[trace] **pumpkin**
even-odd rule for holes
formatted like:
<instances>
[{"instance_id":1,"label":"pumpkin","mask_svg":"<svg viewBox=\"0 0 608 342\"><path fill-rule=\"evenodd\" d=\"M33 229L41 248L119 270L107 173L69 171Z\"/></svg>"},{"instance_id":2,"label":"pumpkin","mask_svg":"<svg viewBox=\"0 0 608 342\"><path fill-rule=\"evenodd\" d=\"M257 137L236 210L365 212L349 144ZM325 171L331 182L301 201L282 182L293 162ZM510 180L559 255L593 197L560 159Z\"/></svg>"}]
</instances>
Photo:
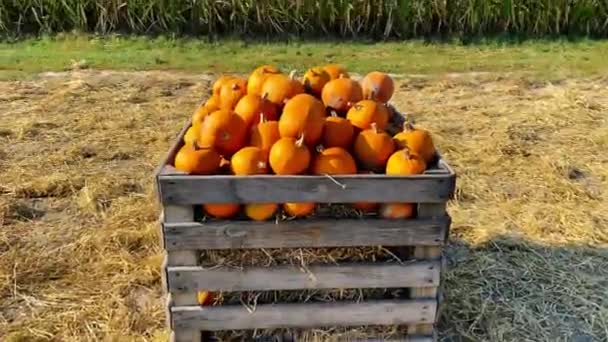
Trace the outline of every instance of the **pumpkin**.
<instances>
[{"instance_id":1,"label":"pumpkin","mask_svg":"<svg viewBox=\"0 0 608 342\"><path fill-rule=\"evenodd\" d=\"M325 175L356 174L357 172L356 164L352 156L348 152L348 151L340 147L332 147L330 148L320 148L319 152L315 157L312 164L312 174L319 175Z\"/></svg>"},{"instance_id":2,"label":"pumpkin","mask_svg":"<svg viewBox=\"0 0 608 342\"><path fill-rule=\"evenodd\" d=\"M353 126L363 130L371 128L371 124L375 123L378 129L383 130L387 128L390 116L388 109L385 105L372 100L361 100L351 107L347 113L346 117Z\"/></svg>"},{"instance_id":3,"label":"pumpkin","mask_svg":"<svg viewBox=\"0 0 608 342\"><path fill-rule=\"evenodd\" d=\"M315 203L283 203L283 209L288 215L296 217L303 217L312 214L315 208Z\"/></svg>"},{"instance_id":4,"label":"pumpkin","mask_svg":"<svg viewBox=\"0 0 608 342\"><path fill-rule=\"evenodd\" d=\"M350 122L344 118L338 116L333 110L332 115L325 118L325 121L323 131L322 143L324 147L341 147L347 149L351 146L354 136L354 129Z\"/></svg>"},{"instance_id":5,"label":"pumpkin","mask_svg":"<svg viewBox=\"0 0 608 342\"><path fill-rule=\"evenodd\" d=\"M219 99L219 105L220 109L230 110L234 109L236 105L242 97L246 95L247 88L247 81L243 79L238 78L234 78L225 82L222 86L220 90Z\"/></svg>"},{"instance_id":6,"label":"pumpkin","mask_svg":"<svg viewBox=\"0 0 608 342\"><path fill-rule=\"evenodd\" d=\"M380 216L384 218L391 219L402 219L414 217L415 205L411 203L386 203L381 206L380 211Z\"/></svg>"},{"instance_id":7,"label":"pumpkin","mask_svg":"<svg viewBox=\"0 0 608 342\"><path fill-rule=\"evenodd\" d=\"M323 132L325 113L325 109L322 103L317 99L311 95L307 94L300 94L287 101L282 114L279 120L279 130L281 137L290 137L295 138L304 135L304 143L310 147L315 146L321 139Z\"/></svg>"},{"instance_id":8,"label":"pumpkin","mask_svg":"<svg viewBox=\"0 0 608 342\"><path fill-rule=\"evenodd\" d=\"M217 96L214 95L207 100L202 107L204 107L209 113L217 110L221 108L219 106L220 104L219 99L219 95Z\"/></svg>"},{"instance_id":9,"label":"pumpkin","mask_svg":"<svg viewBox=\"0 0 608 342\"><path fill-rule=\"evenodd\" d=\"M321 96L324 105L340 113L346 113L352 105L362 100L363 96L361 87L358 82L355 81L348 78L341 77L328 82L323 88Z\"/></svg>"},{"instance_id":10,"label":"pumpkin","mask_svg":"<svg viewBox=\"0 0 608 342\"><path fill-rule=\"evenodd\" d=\"M330 75L322 68L317 67L309 69L304 75L302 81L305 91L308 93L319 97L325 84L331 80Z\"/></svg>"},{"instance_id":11,"label":"pumpkin","mask_svg":"<svg viewBox=\"0 0 608 342\"><path fill-rule=\"evenodd\" d=\"M203 106L199 106L192 116L192 122L193 124L197 123L201 123L203 120L208 114L212 112L207 109L207 107Z\"/></svg>"},{"instance_id":12,"label":"pumpkin","mask_svg":"<svg viewBox=\"0 0 608 342\"><path fill-rule=\"evenodd\" d=\"M212 147L208 147L200 148L194 141L192 144L184 145L177 153L174 160L174 165L176 169L185 172L189 174L204 175L214 174L219 170L221 157Z\"/></svg>"},{"instance_id":13,"label":"pumpkin","mask_svg":"<svg viewBox=\"0 0 608 342\"><path fill-rule=\"evenodd\" d=\"M278 205L273 203L266 203L262 204L245 204L245 212L246 216L256 221L263 221L267 220L273 216L278 209Z\"/></svg>"},{"instance_id":14,"label":"pumpkin","mask_svg":"<svg viewBox=\"0 0 608 342\"><path fill-rule=\"evenodd\" d=\"M426 168L426 164L422 157L416 153L411 151L406 147L405 149L399 150L393 153L389 159L386 165L386 175L409 175L422 174Z\"/></svg>"},{"instance_id":15,"label":"pumpkin","mask_svg":"<svg viewBox=\"0 0 608 342\"><path fill-rule=\"evenodd\" d=\"M358 134L355 140L353 148L354 154L357 159L366 169L373 170L380 170L384 168L388 159L394 151L395 148L394 143L390 135L383 131L378 129L375 123L372 123L372 128L363 131Z\"/></svg>"},{"instance_id":16,"label":"pumpkin","mask_svg":"<svg viewBox=\"0 0 608 342\"><path fill-rule=\"evenodd\" d=\"M356 202L352 204L353 207L365 213L369 213L378 210L379 205L378 203L368 202Z\"/></svg>"},{"instance_id":17,"label":"pumpkin","mask_svg":"<svg viewBox=\"0 0 608 342\"><path fill-rule=\"evenodd\" d=\"M282 72L277 68L270 65L264 65L255 69L251 74L248 79L247 86L247 93L260 96L262 95L262 88L263 84L268 77L275 74L279 74Z\"/></svg>"},{"instance_id":18,"label":"pumpkin","mask_svg":"<svg viewBox=\"0 0 608 342\"><path fill-rule=\"evenodd\" d=\"M205 147L215 147L219 153L226 156L230 156L244 146L247 135L247 126L240 116L229 110L218 110L208 115L202 123L199 132L199 145Z\"/></svg>"},{"instance_id":19,"label":"pumpkin","mask_svg":"<svg viewBox=\"0 0 608 342\"><path fill-rule=\"evenodd\" d=\"M303 173L308 169L311 158L311 154L308 148L304 143L304 137L302 136L298 139L287 137L281 138L275 143L271 147L269 155L269 164L276 175L294 175Z\"/></svg>"},{"instance_id":20,"label":"pumpkin","mask_svg":"<svg viewBox=\"0 0 608 342\"><path fill-rule=\"evenodd\" d=\"M213 293L208 291L198 291L197 294L197 300L198 304L202 306L211 305L213 302L215 298L213 297L215 297Z\"/></svg>"},{"instance_id":21,"label":"pumpkin","mask_svg":"<svg viewBox=\"0 0 608 342\"><path fill-rule=\"evenodd\" d=\"M184 136L184 141L185 145L187 145L192 146L195 142L198 137L197 131L196 130L194 126L190 126L192 127L189 127Z\"/></svg>"},{"instance_id":22,"label":"pumpkin","mask_svg":"<svg viewBox=\"0 0 608 342\"><path fill-rule=\"evenodd\" d=\"M392 78L388 75L384 73L376 71L373 71L366 75L361 82L363 93L364 98L373 100L378 101L382 103L387 103L391 98L394 92L394 83Z\"/></svg>"},{"instance_id":23,"label":"pumpkin","mask_svg":"<svg viewBox=\"0 0 608 342\"><path fill-rule=\"evenodd\" d=\"M235 114L241 117L247 126L248 127L258 123L261 115L262 113L267 120L278 120L278 113L276 105L257 95L252 94L248 94L239 100L234 110Z\"/></svg>"},{"instance_id":24,"label":"pumpkin","mask_svg":"<svg viewBox=\"0 0 608 342\"><path fill-rule=\"evenodd\" d=\"M282 74L274 74L267 77L263 84L261 92L263 97L267 98L271 102L280 107L284 105L286 101L296 95L304 92L303 85L293 77L295 77L294 71L290 76Z\"/></svg>"},{"instance_id":25,"label":"pumpkin","mask_svg":"<svg viewBox=\"0 0 608 342\"><path fill-rule=\"evenodd\" d=\"M229 75L222 75L215 81L212 87L212 97L218 98L219 99L221 88L224 84L225 83L230 80L235 78L235 76Z\"/></svg>"},{"instance_id":26,"label":"pumpkin","mask_svg":"<svg viewBox=\"0 0 608 342\"><path fill-rule=\"evenodd\" d=\"M431 163L435 157L436 152L432 138L429 132L423 129L415 128L410 120L406 120L403 131L396 134L393 138L398 148L408 148L409 150L418 154L424 159L426 163Z\"/></svg>"},{"instance_id":27,"label":"pumpkin","mask_svg":"<svg viewBox=\"0 0 608 342\"><path fill-rule=\"evenodd\" d=\"M230 164L231 165L231 169L234 175L245 175L268 174L268 167L266 154L261 148L250 146L241 149L232 156Z\"/></svg>"},{"instance_id":28,"label":"pumpkin","mask_svg":"<svg viewBox=\"0 0 608 342\"><path fill-rule=\"evenodd\" d=\"M339 78L341 77L345 78L349 78L350 77L346 69L342 66L338 64L330 64L325 66L324 65L323 70L327 72L330 77L330 80L334 80Z\"/></svg>"},{"instance_id":29,"label":"pumpkin","mask_svg":"<svg viewBox=\"0 0 608 342\"><path fill-rule=\"evenodd\" d=\"M273 144L280 139L279 126L278 121L266 121L266 120L263 114L260 114L260 122L252 128L250 136L249 145L251 146L255 146L259 148L268 155Z\"/></svg>"},{"instance_id":30,"label":"pumpkin","mask_svg":"<svg viewBox=\"0 0 608 342\"><path fill-rule=\"evenodd\" d=\"M226 159L223 156L220 162L220 168L219 173L222 174L230 174L231 172L230 164L230 160Z\"/></svg>"},{"instance_id":31,"label":"pumpkin","mask_svg":"<svg viewBox=\"0 0 608 342\"><path fill-rule=\"evenodd\" d=\"M204 204L203 207L204 211L211 216L217 218L226 219L234 217L238 213L240 209L240 205L238 204L226 203L228 204Z\"/></svg>"}]
</instances>

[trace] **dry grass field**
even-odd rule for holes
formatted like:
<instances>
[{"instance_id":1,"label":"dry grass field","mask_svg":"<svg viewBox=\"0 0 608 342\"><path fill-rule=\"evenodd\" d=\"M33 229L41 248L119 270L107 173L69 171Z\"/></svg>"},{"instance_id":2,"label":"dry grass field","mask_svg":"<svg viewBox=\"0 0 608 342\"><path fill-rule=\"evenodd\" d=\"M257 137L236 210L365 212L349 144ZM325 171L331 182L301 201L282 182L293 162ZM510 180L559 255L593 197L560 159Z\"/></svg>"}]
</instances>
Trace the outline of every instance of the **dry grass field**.
<instances>
[{"instance_id":1,"label":"dry grass field","mask_svg":"<svg viewBox=\"0 0 608 342\"><path fill-rule=\"evenodd\" d=\"M25 80L0 81L0 341L163 341L165 337L159 270L161 259L157 228L158 207L155 201L152 173L186 119L209 90L211 75L185 73L77 71L42 75ZM525 74L487 73L401 78L394 103L404 112L413 113L418 123L433 132L437 145L458 172L458 191L449 208L453 221L448 254L447 292L440 330L443 341L608 341L608 76L582 77L550 82Z\"/></svg>"}]
</instances>

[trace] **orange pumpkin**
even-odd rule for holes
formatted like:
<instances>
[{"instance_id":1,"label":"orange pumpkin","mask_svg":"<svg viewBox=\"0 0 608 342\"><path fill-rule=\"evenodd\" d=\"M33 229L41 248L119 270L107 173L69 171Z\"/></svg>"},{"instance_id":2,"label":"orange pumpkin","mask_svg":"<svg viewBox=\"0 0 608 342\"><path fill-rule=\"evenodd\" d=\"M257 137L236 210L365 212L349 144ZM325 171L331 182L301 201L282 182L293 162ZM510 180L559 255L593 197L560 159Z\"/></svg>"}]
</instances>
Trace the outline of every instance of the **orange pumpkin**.
<instances>
[{"instance_id":1,"label":"orange pumpkin","mask_svg":"<svg viewBox=\"0 0 608 342\"><path fill-rule=\"evenodd\" d=\"M220 91L219 100L219 104L221 109L231 110L235 108L236 105L242 97L246 95L247 88L247 81L243 79L238 78L234 78L225 82L222 86Z\"/></svg>"},{"instance_id":2,"label":"orange pumpkin","mask_svg":"<svg viewBox=\"0 0 608 342\"><path fill-rule=\"evenodd\" d=\"M279 126L278 121L266 121L266 120L263 114L261 114L259 123L253 127L251 132L250 137L249 145L258 147L268 155L273 144L280 139Z\"/></svg>"},{"instance_id":3,"label":"orange pumpkin","mask_svg":"<svg viewBox=\"0 0 608 342\"><path fill-rule=\"evenodd\" d=\"M409 150L418 154L424 159L427 164L432 162L436 153L432 137L429 132L423 129L415 128L411 122L408 119L405 124L402 132L396 134L393 138L398 148L408 148Z\"/></svg>"},{"instance_id":4,"label":"orange pumpkin","mask_svg":"<svg viewBox=\"0 0 608 342\"><path fill-rule=\"evenodd\" d=\"M310 69L304 74L302 82L304 86L305 91L310 94L314 95L318 97L320 96L323 88L331 79L329 74L322 68L318 67L315 67Z\"/></svg>"},{"instance_id":5,"label":"orange pumpkin","mask_svg":"<svg viewBox=\"0 0 608 342\"><path fill-rule=\"evenodd\" d=\"M323 134L322 143L324 147L341 147L347 149L351 146L354 136L354 129L350 122L342 117L338 117L336 113L333 111L331 116L326 117L323 129Z\"/></svg>"},{"instance_id":6,"label":"orange pumpkin","mask_svg":"<svg viewBox=\"0 0 608 342\"><path fill-rule=\"evenodd\" d=\"M207 175L216 173L219 170L221 157L212 147L201 148L197 146L195 142L193 143L182 147L175 156L174 165L176 169L190 174L201 175Z\"/></svg>"},{"instance_id":7,"label":"orange pumpkin","mask_svg":"<svg viewBox=\"0 0 608 342\"><path fill-rule=\"evenodd\" d=\"M304 135L304 141L306 145L312 147L319 142L322 136L325 116L325 109L322 103L311 95L307 94L300 94L287 101L282 114L279 120L279 130L281 137L290 137L295 138Z\"/></svg>"},{"instance_id":8,"label":"orange pumpkin","mask_svg":"<svg viewBox=\"0 0 608 342\"><path fill-rule=\"evenodd\" d=\"M327 72L330 77L330 80L333 80L337 79L341 77L345 78L349 78L350 77L346 69L346 68L341 65L337 64L324 65L323 70Z\"/></svg>"},{"instance_id":9,"label":"orange pumpkin","mask_svg":"<svg viewBox=\"0 0 608 342\"><path fill-rule=\"evenodd\" d=\"M221 88L226 82L234 78L235 78L235 76L229 75L222 75L215 81L212 87L212 97L219 99Z\"/></svg>"},{"instance_id":10,"label":"orange pumpkin","mask_svg":"<svg viewBox=\"0 0 608 342\"><path fill-rule=\"evenodd\" d=\"M262 88L263 84L268 77L275 74L280 74L281 72L279 69L271 65L264 65L255 69L251 74L248 79L247 88L247 93L260 96L262 95Z\"/></svg>"},{"instance_id":11,"label":"orange pumpkin","mask_svg":"<svg viewBox=\"0 0 608 342\"><path fill-rule=\"evenodd\" d=\"M289 76L282 74L272 74L264 82L261 90L262 96L266 98L271 102L280 107L284 105L286 101L296 95L304 92L303 86L300 82Z\"/></svg>"},{"instance_id":12,"label":"orange pumpkin","mask_svg":"<svg viewBox=\"0 0 608 342\"><path fill-rule=\"evenodd\" d=\"M363 130L371 128L371 123L376 123L377 128L383 130L387 128L389 120L389 113L388 109L385 105L372 100L365 100L358 102L350 108L346 116L347 120L349 120L353 126Z\"/></svg>"},{"instance_id":13,"label":"orange pumpkin","mask_svg":"<svg viewBox=\"0 0 608 342\"><path fill-rule=\"evenodd\" d=\"M213 96L208 99L204 104L202 107L204 107L209 113L217 110L220 109L219 106L220 104L219 99L219 95L217 96Z\"/></svg>"},{"instance_id":14,"label":"orange pumpkin","mask_svg":"<svg viewBox=\"0 0 608 342\"><path fill-rule=\"evenodd\" d=\"M298 139L287 137L281 138L271 147L269 155L269 164L276 175L294 175L303 173L308 169L311 158L311 154L308 148L304 143L304 137L302 136Z\"/></svg>"},{"instance_id":15,"label":"orange pumpkin","mask_svg":"<svg viewBox=\"0 0 608 342\"><path fill-rule=\"evenodd\" d=\"M340 113L346 113L352 105L362 100L363 96L361 87L357 81L342 77L328 82L323 88L321 97L324 105Z\"/></svg>"},{"instance_id":16,"label":"orange pumpkin","mask_svg":"<svg viewBox=\"0 0 608 342\"><path fill-rule=\"evenodd\" d=\"M196 130L194 126L190 126L192 127L189 127L184 136L184 141L185 145L187 145L192 146L195 142L198 137L197 131Z\"/></svg>"},{"instance_id":17,"label":"orange pumpkin","mask_svg":"<svg viewBox=\"0 0 608 342\"><path fill-rule=\"evenodd\" d=\"M394 92L394 83L392 78L388 75L384 73L376 71L373 71L366 75L361 82L363 93L364 98L373 100L378 101L382 103L387 103L391 98Z\"/></svg>"},{"instance_id":18,"label":"orange pumpkin","mask_svg":"<svg viewBox=\"0 0 608 342\"><path fill-rule=\"evenodd\" d=\"M395 147L392 138L385 132L377 128L375 123L372 123L372 128L363 131L359 133L355 140L353 149L356 158L366 169L373 170L379 170L384 168L388 159L394 151Z\"/></svg>"},{"instance_id":19,"label":"orange pumpkin","mask_svg":"<svg viewBox=\"0 0 608 342\"><path fill-rule=\"evenodd\" d=\"M276 105L259 96L252 94L248 94L239 100L234 110L235 114L241 117L247 126L250 127L259 122L260 114L263 114L267 120L278 120L278 113Z\"/></svg>"},{"instance_id":20,"label":"orange pumpkin","mask_svg":"<svg viewBox=\"0 0 608 342\"><path fill-rule=\"evenodd\" d=\"M208 115L202 123L200 129L198 142L200 146L207 147L212 146L216 148L219 153L226 156L230 156L244 146L247 134L247 127L241 117L229 110L218 110Z\"/></svg>"},{"instance_id":21,"label":"orange pumpkin","mask_svg":"<svg viewBox=\"0 0 608 342\"><path fill-rule=\"evenodd\" d=\"M380 216L384 218L391 219L403 219L410 218L414 216L415 209L415 205L411 203L386 203L381 206L380 211Z\"/></svg>"},{"instance_id":22,"label":"orange pumpkin","mask_svg":"<svg viewBox=\"0 0 608 342\"><path fill-rule=\"evenodd\" d=\"M230 164L231 165L231 169L234 175L243 175L268 174L268 166L266 154L263 150L257 147L249 146L241 149L232 156Z\"/></svg>"},{"instance_id":23,"label":"orange pumpkin","mask_svg":"<svg viewBox=\"0 0 608 342\"><path fill-rule=\"evenodd\" d=\"M315 208L315 203L283 203L283 210L289 215L295 217L303 217L312 214Z\"/></svg>"},{"instance_id":24,"label":"orange pumpkin","mask_svg":"<svg viewBox=\"0 0 608 342\"><path fill-rule=\"evenodd\" d=\"M270 219L276 212L278 208L278 205L273 203L266 203L262 204L245 204L245 212L246 216L256 221L264 221Z\"/></svg>"},{"instance_id":25,"label":"orange pumpkin","mask_svg":"<svg viewBox=\"0 0 608 342\"><path fill-rule=\"evenodd\" d=\"M345 149L338 147L332 147L327 149L321 148L319 152L315 157L312 166L312 174L318 175L322 175L326 174L331 175L356 174L357 172L356 164L352 156Z\"/></svg>"},{"instance_id":26,"label":"orange pumpkin","mask_svg":"<svg viewBox=\"0 0 608 342\"><path fill-rule=\"evenodd\" d=\"M408 148L404 148L406 149L399 150L393 153L389 159L386 165L386 175L409 175L422 174L426 168L426 164L423 158L414 152L411 152Z\"/></svg>"},{"instance_id":27,"label":"orange pumpkin","mask_svg":"<svg viewBox=\"0 0 608 342\"><path fill-rule=\"evenodd\" d=\"M201 106L199 107L198 107L194 114L192 116L192 125L195 126L200 127L200 125L204 119L208 114L212 112L208 110L206 106Z\"/></svg>"},{"instance_id":28,"label":"orange pumpkin","mask_svg":"<svg viewBox=\"0 0 608 342\"><path fill-rule=\"evenodd\" d=\"M378 203L368 202L357 202L352 204L354 208L355 208L365 213L373 212L377 210L378 210L379 205Z\"/></svg>"},{"instance_id":29,"label":"orange pumpkin","mask_svg":"<svg viewBox=\"0 0 608 342\"><path fill-rule=\"evenodd\" d=\"M215 297L213 293L209 291L198 291L197 294L197 298L198 304L202 306L211 305L213 302L215 298L213 297Z\"/></svg>"},{"instance_id":30,"label":"orange pumpkin","mask_svg":"<svg viewBox=\"0 0 608 342\"><path fill-rule=\"evenodd\" d=\"M238 214L240 208L240 204L233 204L230 203L226 204L204 204L203 207L204 211L209 215L213 217L224 219L231 218Z\"/></svg>"}]
</instances>

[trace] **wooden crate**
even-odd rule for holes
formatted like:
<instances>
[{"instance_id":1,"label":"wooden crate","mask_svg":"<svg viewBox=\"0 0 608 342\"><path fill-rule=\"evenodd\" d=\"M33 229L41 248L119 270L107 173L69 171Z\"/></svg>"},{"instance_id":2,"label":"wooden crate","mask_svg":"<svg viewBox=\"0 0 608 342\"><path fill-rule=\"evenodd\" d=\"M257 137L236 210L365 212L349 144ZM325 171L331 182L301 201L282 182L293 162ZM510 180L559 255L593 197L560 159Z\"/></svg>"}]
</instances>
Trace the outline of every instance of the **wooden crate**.
<instances>
[{"instance_id":1,"label":"wooden crate","mask_svg":"<svg viewBox=\"0 0 608 342\"><path fill-rule=\"evenodd\" d=\"M176 153L183 144L183 137L190 124L186 124L156 174L157 188L162 208L161 222L163 246L166 252L163 267L163 283L167 296L167 321L173 341L202 341L207 331L373 325L406 325L408 333L401 341L433 341L440 300L440 280L443 268L442 248L447 238L450 222L445 206L455 190L455 174L442 159L422 175L402 177L381 175L309 176L287 176L265 175L244 177L227 175L197 176L186 175L171 167ZM232 220L195 222L195 207L203 203L276 203L293 202L348 203L361 202L403 202L418 203L417 218L407 220L315 218L276 222L261 222ZM224 268L202 268L199 263L199 253L204 250L228 249L353 247L356 246L389 246L410 248L412 260L402 263L354 263L346 265L312 265L306 270L292 266L255 267L239 270ZM258 305L252 313L242 305L198 306L197 290L226 291L258 291L333 288L410 288L409 299L351 302L270 304Z\"/></svg>"}]
</instances>

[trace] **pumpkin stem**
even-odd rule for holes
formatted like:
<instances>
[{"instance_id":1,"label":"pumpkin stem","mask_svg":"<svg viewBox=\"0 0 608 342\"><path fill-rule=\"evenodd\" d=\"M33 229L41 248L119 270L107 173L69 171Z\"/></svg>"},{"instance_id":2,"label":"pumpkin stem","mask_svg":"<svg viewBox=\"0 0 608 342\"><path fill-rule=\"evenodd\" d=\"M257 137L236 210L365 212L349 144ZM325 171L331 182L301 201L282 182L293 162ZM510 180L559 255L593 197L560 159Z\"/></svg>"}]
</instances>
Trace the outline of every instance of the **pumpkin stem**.
<instances>
[{"instance_id":1,"label":"pumpkin stem","mask_svg":"<svg viewBox=\"0 0 608 342\"><path fill-rule=\"evenodd\" d=\"M267 91L266 93L265 93L261 96L263 100L267 100L269 95Z\"/></svg>"},{"instance_id":2,"label":"pumpkin stem","mask_svg":"<svg viewBox=\"0 0 608 342\"><path fill-rule=\"evenodd\" d=\"M291 71L289 75L289 78L293 80L295 80L296 76L297 70L295 70L295 69Z\"/></svg>"},{"instance_id":3,"label":"pumpkin stem","mask_svg":"<svg viewBox=\"0 0 608 342\"><path fill-rule=\"evenodd\" d=\"M259 123L265 123L266 121L264 113L260 113L260 116Z\"/></svg>"},{"instance_id":4,"label":"pumpkin stem","mask_svg":"<svg viewBox=\"0 0 608 342\"><path fill-rule=\"evenodd\" d=\"M345 77L344 73L340 73L338 77L339 78L345 78Z\"/></svg>"},{"instance_id":5,"label":"pumpkin stem","mask_svg":"<svg viewBox=\"0 0 608 342\"><path fill-rule=\"evenodd\" d=\"M411 159L411 156L409 147L405 146L403 149L403 153L404 153L406 159Z\"/></svg>"},{"instance_id":6,"label":"pumpkin stem","mask_svg":"<svg viewBox=\"0 0 608 342\"><path fill-rule=\"evenodd\" d=\"M318 153L322 153L324 150L325 149L323 145L321 144L320 144L316 146L315 149Z\"/></svg>"},{"instance_id":7,"label":"pumpkin stem","mask_svg":"<svg viewBox=\"0 0 608 342\"><path fill-rule=\"evenodd\" d=\"M233 83L231 87L232 90L238 90L240 88L238 84L237 83Z\"/></svg>"},{"instance_id":8,"label":"pumpkin stem","mask_svg":"<svg viewBox=\"0 0 608 342\"><path fill-rule=\"evenodd\" d=\"M403 125L403 130L406 131L411 131L415 129L413 125L413 120L411 116L410 115L406 115L405 117L405 121Z\"/></svg>"},{"instance_id":9,"label":"pumpkin stem","mask_svg":"<svg viewBox=\"0 0 608 342\"><path fill-rule=\"evenodd\" d=\"M258 169L264 169L268 166L266 166L266 162L262 161L258 161L257 166Z\"/></svg>"},{"instance_id":10,"label":"pumpkin stem","mask_svg":"<svg viewBox=\"0 0 608 342\"><path fill-rule=\"evenodd\" d=\"M332 117L338 117L338 113L333 109L330 109L330 113Z\"/></svg>"},{"instance_id":11,"label":"pumpkin stem","mask_svg":"<svg viewBox=\"0 0 608 342\"><path fill-rule=\"evenodd\" d=\"M302 132L299 137L296 141L295 143L297 147L302 147L304 143L304 133Z\"/></svg>"},{"instance_id":12,"label":"pumpkin stem","mask_svg":"<svg viewBox=\"0 0 608 342\"><path fill-rule=\"evenodd\" d=\"M372 124L371 122L371 128L373 131L373 132L377 134L378 132L377 123L373 122Z\"/></svg>"}]
</instances>

